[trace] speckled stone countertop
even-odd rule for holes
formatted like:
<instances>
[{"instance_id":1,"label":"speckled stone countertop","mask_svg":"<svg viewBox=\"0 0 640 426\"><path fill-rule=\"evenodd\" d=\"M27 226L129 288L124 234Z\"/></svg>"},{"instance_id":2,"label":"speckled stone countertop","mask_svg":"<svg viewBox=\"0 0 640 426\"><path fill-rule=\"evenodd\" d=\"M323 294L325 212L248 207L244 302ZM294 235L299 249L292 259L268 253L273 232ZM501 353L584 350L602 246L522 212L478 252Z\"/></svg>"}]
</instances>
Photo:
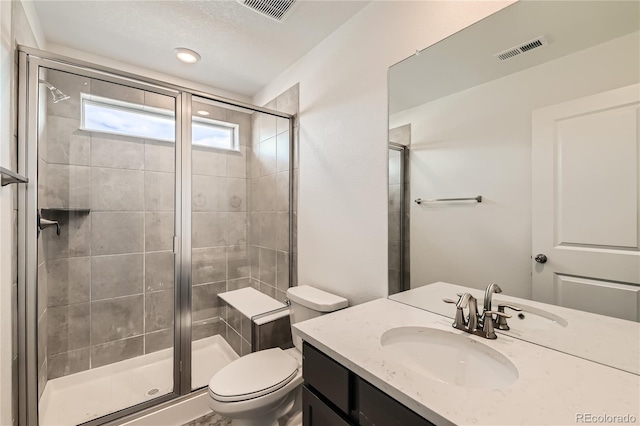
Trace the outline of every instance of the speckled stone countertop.
<instances>
[{"instance_id":1,"label":"speckled stone countertop","mask_svg":"<svg viewBox=\"0 0 640 426\"><path fill-rule=\"evenodd\" d=\"M640 323L620 319L509 296L503 293L493 295L494 303L507 302L511 304L538 309L552 313L567 321L566 326L539 329L528 327L516 318L508 320L511 330L495 330L500 334L504 334L607 365L640 375ZM442 282L437 282L390 296L390 299L438 314L453 318L455 311L452 306L442 302L443 298L457 299L455 294L468 292L478 299L478 309L482 309L484 291Z\"/></svg>"},{"instance_id":2,"label":"speckled stone countertop","mask_svg":"<svg viewBox=\"0 0 640 426\"><path fill-rule=\"evenodd\" d=\"M428 420L438 425L577 425L577 415L581 413L634 416L637 425L640 420L640 376L602 365L504 335L495 340L488 340L453 329L448 318L387 299L373 301L293 325L305 340L341 364ZM419 375L408 366L390 356L379 341L383 333L396 327L429 327L467 336L498 351L517 367L519 376L515 383L500 389L474 389L447 384ZM424 353L424 362L429 363L429 353Z\"/></svg>"}]
</instances>

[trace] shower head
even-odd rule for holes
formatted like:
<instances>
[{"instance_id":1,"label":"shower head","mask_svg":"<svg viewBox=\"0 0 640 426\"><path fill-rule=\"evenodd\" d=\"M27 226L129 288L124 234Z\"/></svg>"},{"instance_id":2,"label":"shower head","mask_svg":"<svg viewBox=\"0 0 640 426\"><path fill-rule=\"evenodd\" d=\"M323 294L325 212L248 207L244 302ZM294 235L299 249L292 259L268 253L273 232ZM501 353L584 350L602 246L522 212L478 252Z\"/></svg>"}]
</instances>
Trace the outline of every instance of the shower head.
<instances>
[{"instance_id":1,"label":"shower head","mask_svg":"<svg viewBox=\"0 0 640 426\"><path fill-rule=\"evenodd\" d=\"M45 85L49 90L51 94L53 99L53 103L57 103L65 100L70 99L70 96L65 94L61 91L46 81L41 79L40 78L39 82Z\"/></svg>"}]
</instances>

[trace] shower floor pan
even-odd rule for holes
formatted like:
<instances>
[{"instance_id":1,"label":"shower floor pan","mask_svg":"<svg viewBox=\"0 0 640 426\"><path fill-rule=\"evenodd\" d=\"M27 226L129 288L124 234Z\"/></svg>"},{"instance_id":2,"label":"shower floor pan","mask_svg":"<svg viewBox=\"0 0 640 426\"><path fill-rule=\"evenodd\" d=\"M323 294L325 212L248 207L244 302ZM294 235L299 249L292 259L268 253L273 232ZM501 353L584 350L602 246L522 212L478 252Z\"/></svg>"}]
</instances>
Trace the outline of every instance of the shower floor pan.
<instances>
[{"instance_id":1,"label":"shower floor pan","mask_svg":"<svg viewBox=\"0 0 640 426\"><path fill-rule=\"evenodd\" d=\"M160 351L48 381L39 404L39 425L44 426L73 426L161 396L170 393L173 389L173 348ZM207 385L211 377L222 368L239 357L219 334L192 343L192 387L196 389Z\"/></svg>"}]
</instances>

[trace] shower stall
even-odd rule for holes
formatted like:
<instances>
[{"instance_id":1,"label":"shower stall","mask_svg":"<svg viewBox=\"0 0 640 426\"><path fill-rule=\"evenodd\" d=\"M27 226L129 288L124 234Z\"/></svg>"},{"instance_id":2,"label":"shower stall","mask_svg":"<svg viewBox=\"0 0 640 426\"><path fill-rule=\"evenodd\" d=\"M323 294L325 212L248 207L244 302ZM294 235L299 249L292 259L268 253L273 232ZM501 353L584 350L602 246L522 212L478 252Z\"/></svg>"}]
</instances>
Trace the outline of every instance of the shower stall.
<instances>
[{"instance_id":1,"label":"shower stall","mask_svg":"<svg viewBox=\"0 0 640 426\"><path fill-rule=\"evenodd\" d=\"M251 342L237 325L230 308L218 295L249 286L282 302L291 281L293 115L232 101L207 94L34 50L20 48L19 171L30 179L19 191L19 280L18 311L20 370L20 425L99 425L191 393L206 386L211 376L230 361L251 351Z\"/></svg>"}]
</instances>

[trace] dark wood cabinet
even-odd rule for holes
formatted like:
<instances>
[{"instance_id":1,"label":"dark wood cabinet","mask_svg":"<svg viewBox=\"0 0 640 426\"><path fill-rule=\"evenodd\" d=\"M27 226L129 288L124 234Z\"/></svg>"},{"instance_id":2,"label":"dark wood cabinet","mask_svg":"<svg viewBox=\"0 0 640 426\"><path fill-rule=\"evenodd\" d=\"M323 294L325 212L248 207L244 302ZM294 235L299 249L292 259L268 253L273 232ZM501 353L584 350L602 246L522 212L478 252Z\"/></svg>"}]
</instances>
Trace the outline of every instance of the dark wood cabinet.
<instances>
[{"instance_id":1,"label":"dark wood cabinet","mask_svg":"<svg viewBox=\"0 0 640 426\"><path fill-rule=\"evenodd\" d=\"M306 342L303 347L303 377L305 382L303 388L303 426L436 426L361 378Z\"/></svg>"}]
</instances>

